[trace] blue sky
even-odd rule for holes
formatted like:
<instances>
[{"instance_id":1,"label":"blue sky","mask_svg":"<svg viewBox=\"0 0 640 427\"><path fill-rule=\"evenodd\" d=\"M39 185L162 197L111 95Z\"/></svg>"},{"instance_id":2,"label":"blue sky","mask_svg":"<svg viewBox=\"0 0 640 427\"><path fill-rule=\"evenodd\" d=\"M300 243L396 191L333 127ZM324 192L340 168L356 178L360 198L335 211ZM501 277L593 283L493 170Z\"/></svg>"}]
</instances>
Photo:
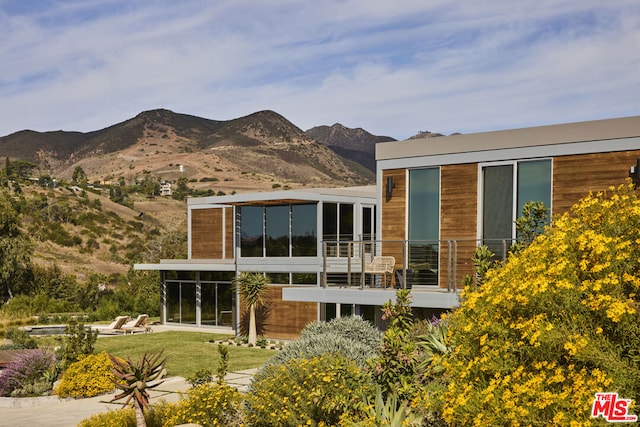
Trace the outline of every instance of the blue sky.
<instances>
[{"instance_id":1,"label":"blue sky","mask_svg":"<svg viewBox=\"0 0 640 427\"><path fill-rule=\"evenodd\" d=\"M373 133L403 139L425 130L444 133L465 133L635 115L640 114L640 3L636 0L487 0L465 1L417 0L380 1L362 0L153 0L0 0L0 137L22 129L92 131L123 121L147 109L164 108L217 120L237 118L266 108L278 112L302 129L339 122L348 127L361 127Z\"/></svg>"}]
</instances>

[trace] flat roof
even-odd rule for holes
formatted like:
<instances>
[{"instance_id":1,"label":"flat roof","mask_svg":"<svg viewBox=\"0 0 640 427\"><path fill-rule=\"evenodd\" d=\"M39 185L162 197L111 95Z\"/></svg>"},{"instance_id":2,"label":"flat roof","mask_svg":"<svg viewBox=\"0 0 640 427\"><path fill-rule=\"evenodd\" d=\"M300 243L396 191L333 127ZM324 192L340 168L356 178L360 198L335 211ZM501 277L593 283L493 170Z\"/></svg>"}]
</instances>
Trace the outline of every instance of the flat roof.
<instances>
[{"instance_id":1,"label":"flat roof","mask_svg":"<svg viewBox=\"0 0 640 427\"><path fill-rule=\"evenodd\" d=\"M411 157L456 154L474 152L517 148L534 147L582 142L635 138L640 136L640 116L628 117L534 127L467 134L456 134L448 136L430 137L380 143L376 144L376 161Z\"/></svg>"},{"instance_id":2,"label":"flat roof","mask_svg":"<svg viewBox=\"0 0 640 427\"><path fill-rule=\"evenodd\" d=\"M347 197L352 198L369 198L375 201L376 195L376 185L368 186L325 188L316 188L289 190L269 191L253 193L245 193L233 195L198 197L190 198L186 201L188 205L214 204L221 205L238 205L261 202L268 203L284 202L291 203L300 203L308 201L317 201L331 198L332 197L343 198Z\"/></svg>"}]
</instances>

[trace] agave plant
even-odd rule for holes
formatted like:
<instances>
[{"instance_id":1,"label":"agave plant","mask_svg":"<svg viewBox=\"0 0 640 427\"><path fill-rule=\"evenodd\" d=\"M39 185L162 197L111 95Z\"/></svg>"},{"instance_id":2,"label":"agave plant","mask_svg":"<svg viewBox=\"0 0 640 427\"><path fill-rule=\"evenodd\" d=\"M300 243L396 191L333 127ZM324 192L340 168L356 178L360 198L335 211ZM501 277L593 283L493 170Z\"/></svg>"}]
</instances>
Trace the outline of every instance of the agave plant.
<instances>
[{"instance_id":1,"label":"agave plant","mask_svg":"<svg viewBox=\"0 0 640 427\"><path fill-rule=\"evenodd\" d=\"M392 394L388 395L387 399L384 399L382 389L378 386L375 399L365 398L362 406L362 410L367 419L363 421L358 421L344 420L349 427L362 427L371 426L373 421L377 427L392 427L421 426L423 421L423 417L412 412L412 408L409 406L407 400L400 402L396 394Z\"/></svg>"},{"instance_id":2,"label":"agave plant","mask_svg":"<svg viewBox=\"0 0 640 427\"><path fill-rule=\"evenodd\" d=\"M162 383L162 380L151 385L150 383L161 379L165 373L164 366L168 357L162 358L162 350L161 352L149 354L145 353L139 360L134 362L129 357L125 360L109 355L114 367L113 372L115 377L114 384L123 392L113 397L112 402L126 397L123 406L129 404L132 400L136 415L136 423L138 427L146 427L146 423L144 417L144 411L149 405L149 395L148 390L156 387Z\"/></svg>"}]
</instances>

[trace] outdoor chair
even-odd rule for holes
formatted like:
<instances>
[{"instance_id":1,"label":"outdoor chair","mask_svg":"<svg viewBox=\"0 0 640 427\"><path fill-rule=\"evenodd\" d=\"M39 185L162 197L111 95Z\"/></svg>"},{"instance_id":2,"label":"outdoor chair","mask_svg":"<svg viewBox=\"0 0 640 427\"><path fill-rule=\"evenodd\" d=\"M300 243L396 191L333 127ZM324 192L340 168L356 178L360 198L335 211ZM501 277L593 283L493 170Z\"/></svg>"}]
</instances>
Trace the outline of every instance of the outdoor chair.
<instances>
[{"instance_id":1,"label":"outdoor chair","mask_svg":"<svg viewBox=\"0 0 640 427\"><path fill-rule=\"evenodd\" d=\"M115 334L123 332L121 329L126 323L130 319L129 316L118 316L112 323L107 326L101 327L92 327L93 330L95 330L100 334Z\"/></svg>"},{"instance_id":2,"label":"outdoor chair","mask_svg":"<svg viewBox=\"0 0 640 427\"><path fill-rule=\"evenodd\" d=\"M137 318L126 323L119 329L126 334L130 333L132 334L136 332L140 332L144 333L151 332L151 327L147 324L148 318L148 314L140 314Z\"/></svg>"},{"instance_id":3,"label":"outdoor chair","mask_svg":"<svg viewBox=\"0 0 640 427\"><path fill-rule=\"evenodd\" d=\"M370 263L365 264L365 274L370 274L372 275L379 274L383 275L383 287L387 288L387 274L391 274L391 279L393 279L393 274L395 267L395 258L392 256L375 256Z\"/></svg>"}]
</instances>

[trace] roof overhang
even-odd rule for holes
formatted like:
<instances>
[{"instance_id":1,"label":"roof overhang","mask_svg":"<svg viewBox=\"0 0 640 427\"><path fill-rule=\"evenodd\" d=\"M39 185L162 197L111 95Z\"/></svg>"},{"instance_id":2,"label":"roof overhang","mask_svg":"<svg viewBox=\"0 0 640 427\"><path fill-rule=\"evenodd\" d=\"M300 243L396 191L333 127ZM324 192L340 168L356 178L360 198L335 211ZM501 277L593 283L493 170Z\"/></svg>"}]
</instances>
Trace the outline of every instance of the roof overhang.
<instances>
[{"instance_id":1,"label":"roof overhang","mask_svg":"<svg viewBox=\"0 0 640 427\"><path fill-rule=\"evenodd\" d=\"M211 260L161 260L160 263L144 263L134 264L134 270L168 271L236 271L234 260L225 260L213 259Z\"/></svg>"}]
</instances>

